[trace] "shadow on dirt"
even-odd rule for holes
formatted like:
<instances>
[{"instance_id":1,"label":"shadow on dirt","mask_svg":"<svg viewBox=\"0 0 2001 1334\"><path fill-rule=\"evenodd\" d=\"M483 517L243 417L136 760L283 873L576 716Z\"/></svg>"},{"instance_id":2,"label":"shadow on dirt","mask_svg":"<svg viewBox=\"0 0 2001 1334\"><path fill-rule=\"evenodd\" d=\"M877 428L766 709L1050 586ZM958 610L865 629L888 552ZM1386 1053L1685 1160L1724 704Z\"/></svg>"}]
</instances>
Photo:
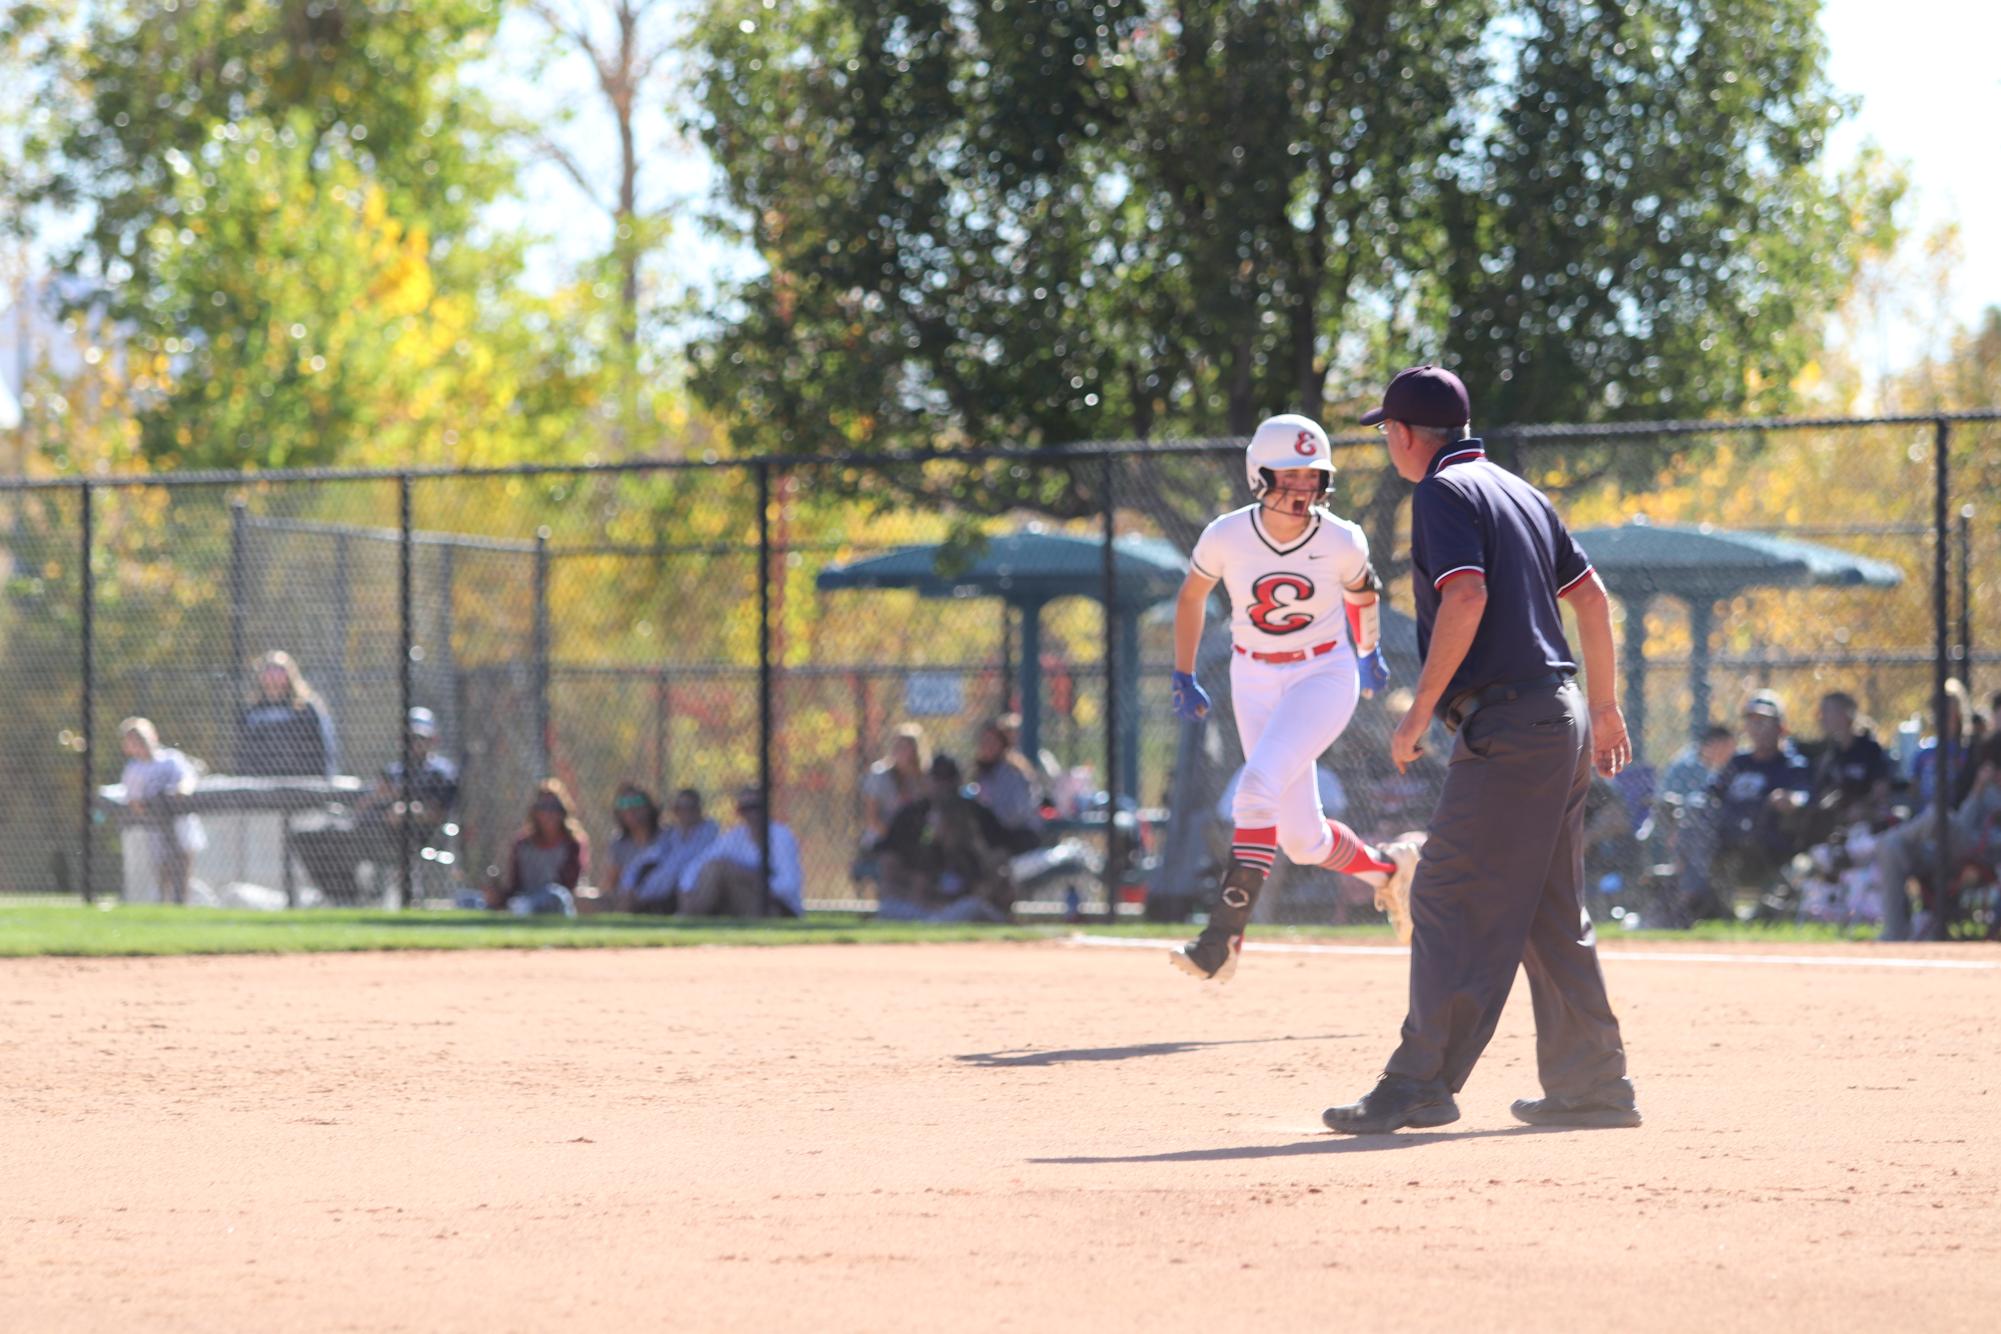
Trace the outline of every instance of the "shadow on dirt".
<instances>
[{"instance_id":1,"label":"shadow on dirt","mask_svg":"<svg viewBox=\"0 0 2001 1334\"><path fill-rule=\"evenodd\" d=\"M1311 1037L1291 1036L1207 1041L1161 1042L1110 1047L1048 1050L1018 1050L956 1055L954 1059L961 1063L992 1068L1037 1067L1082 1062L1116 1061L1178 1054L1205 1049L1236 1046L1352 1040L1359 1035L1336 1034Z\"/></svg>"},{"instance_id":2,"label":"shadow on dirt","mask_svg":"<svg viewBox=\"0 0 2001 1334\"><path fill-rule=\"evenodd\" d=\"M1028 1159L1039 1165L1086 1165L1215 1162L1330 1154L1359 1153L1412 1148L1435 1143L1488 1138L1514 1138L1544 1134L1571 1133L1569 1128L1524 1126L1457 1132L1443 1131L1347 1136L1334 1134L1277 1145L1252 1145L1123 1156L1083 1156Z\"/></svg>"}]
</instances>

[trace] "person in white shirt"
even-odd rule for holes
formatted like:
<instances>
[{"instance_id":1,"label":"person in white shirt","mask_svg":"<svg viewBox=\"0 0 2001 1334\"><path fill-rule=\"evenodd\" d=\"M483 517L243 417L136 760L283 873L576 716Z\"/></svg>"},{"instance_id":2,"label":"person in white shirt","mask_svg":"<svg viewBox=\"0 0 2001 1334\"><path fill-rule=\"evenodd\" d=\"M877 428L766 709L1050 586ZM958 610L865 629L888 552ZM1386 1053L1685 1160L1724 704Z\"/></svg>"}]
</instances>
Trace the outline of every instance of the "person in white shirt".
<instances>
[{"instance_id":1,"label":"person in white shirt","mask_svg":"<svg viewBox=\"0 0 2001 1334\"><path fill-rule=\"evenodd\" d=\"M630 911L645 913L675 913L679 906L679 890L684 871L708 849L720 835L715 822L704 817L700 794L691 788L684 788L673 797L671 817L652 844L640 852L627 868L620 885L621 897L629 903Z\"/></svg>"},{"instance_id":2,"label":"person in white shirt","mask_svg":"<svg viewBox=\"0 0 2001 1334\"><path fill-rule=\"evenodd\" d=\"M1323 866L1370 883L1401 939L1409 937L1407 888L1419 856L1414 841L1377 847L1325 812L1316 782L1316 761L1344 732L1363 690L1382 690L1390 679L1379 645L1378 610L1381 589L1362 528L1322 507L1335 472L1325 431L1309 418L1287 413L1261 423L1246 450L1245 470L1254 502L1211 521L1196 543L1176 607L1173 694L1176 716L1190 722L1207 716L1210 699L1193 675L1210 595L1222 583L1232 609L1231 701L1246 763L1234 797L1231 860L1199 938L1169 956L1177 967L1203 980L1225 981L1233 974L1259 892L1280 848L1296 866Z\"/></svg>"},{"instance_id":3,"label":"person in white shirt","mask_svg":"<svg viewBox=\"0 0 2001 1334\"><path fill-rule=\"evenodd\" d=\"M788 827L774 820L769 825L769 887L761 876L757 825L764 807L757 788L745 788L736 795L738 823L718 836L681 874L678 912L684 916L721 915L742 918L803 915L803 879L797 840Z\"/></svg>"},{"instance_id":4,"label":"person in white shirt","mask_svg":"<svg viewBox=\"0 0 2001 1334\"><path fill-rule=\"evenodd\" d=\"M206 847L206 836L197 817L190 813L174 814L171 797L192 794L199 780L199 766L181 751L161 745L154 724L144 717L129 717L120 723L121 748L127 759L121 778L129 813L145 822L161 901L186 904L193 855Z\"/></svg>"}]
</instances>

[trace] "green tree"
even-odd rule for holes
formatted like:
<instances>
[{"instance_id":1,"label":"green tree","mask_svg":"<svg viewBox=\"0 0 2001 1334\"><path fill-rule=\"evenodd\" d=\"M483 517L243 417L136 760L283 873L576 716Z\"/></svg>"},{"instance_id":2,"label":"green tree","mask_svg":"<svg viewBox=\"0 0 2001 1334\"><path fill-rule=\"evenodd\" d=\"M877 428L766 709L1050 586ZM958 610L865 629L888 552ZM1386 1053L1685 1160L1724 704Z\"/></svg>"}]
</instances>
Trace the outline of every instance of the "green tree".
<instances>
[{"instance_id":1,"label":"green tree","mask_svg":"<svg viewBox=\"0 0 2001 1334\"><path fill-rule=\"evenodd\" d=\"M58 112L29 118L17 140L24 179L8 192L19 209L69 208L85 230L67 265L146 379L128 405L151 463L213 467L421 462L500 462L590 454L598 437L588 428L608 371L594 348L611 346L617 318L587 280L544 300L521 289L521 240L481 225L482 210L514 179L496 116L465 76L498 19L485 0L445 0L420 6L356 0L225 0L192 6L42 4L19 9L0 30L0 50L24 67Z\"/></svg>"},{"instance_id":2,"label":"green tree","mask_svg":"<svg viewBox=\"0 0 2001 1334\"><path fill-rule=\"evenodd\" d=\"M1877 180L1831 180L1821 159L1841 104L1827 86L1814 0L1677 1L1635 6L1579 0L1183 2L1152 0L965 6L926 0L716 4L695 34L707 68L700 129L724 173L730 213L768 265L701 351L696 386L709 402L742 409L748 432L777 449L894 448L964 439L987 444L1246 431L1265 413L1355 400L1393 366L1425 354L1463 365L1483 388L1483 420L1781 406L1859 245L1884 227L1890 194Z\"/></svg>"},{"instance_id":3,"label":"green tree","mask_svg":"<svg viewBox=\"0 0 2001 1334\"><path fill-rule=\"evenodd\" d=\"M1524 0L1508 7L1521 35L1490 94L1495 115L1489 133L1469 133L1459 169L1438 174L1436 250L1428 256L1415 345L1429 345L1479 369L1482 415L1489 421L1546 421L1783 410L1796 377L1818 351L1825 320L1848 292L1862 256L1887 244L1901 179L1870 158L1829 176L1824 163L1827 136L1844 109L1827 82L1817 0L1679 0L1635 5L1596 0Z\"/></svg>"},{"instance_id":4,"label":"green tree","mask_svg":"<svg viewBox=\"0 0 2001 1334\"><path fill-rule=\"evenodd\" d=\"M132 332L132 354L159 367L166 390L139 413L145 454L157 462L205 467L286 466L462 460L515 456L484 435L512 408L524 369L519 346L506 349L507 312L464 285L443 282L426 231L392 214L388 192L353 154L315 141L297 114L281 129L259 119L216 129L193 155L168 150L169 194L178 216L160 218L141 236L134 254L153 280L146 318ZM538 418L524 418L513 429L533 437Z\"/></svg>"},{"instance_id":5,"label":"green tree","mask_svg":"<svg viewBox=\"0 0 2001 1334\"><path fill-rule=\"evenodd\" d=\"M38 54L68 102L66 114L37 124L38 157L48 166L38 187L41 199L88 213L88 231L74 263L96 271L133 315L144 316L152 293L141 244L160 219L177 217L185 196L176 187L174 162L200 156L217 128L263 122L286 127L315 153L350 155L385 192L390 212L442 239L457 235L510 179L510 166L493 149L494 119L484 99L460 78L464 64L479 53L498 19L490 0L219 0L170 7L130 0L84 6L73 2L26 5L8 26L12 46Z\"/></svg>"}]
</instances>

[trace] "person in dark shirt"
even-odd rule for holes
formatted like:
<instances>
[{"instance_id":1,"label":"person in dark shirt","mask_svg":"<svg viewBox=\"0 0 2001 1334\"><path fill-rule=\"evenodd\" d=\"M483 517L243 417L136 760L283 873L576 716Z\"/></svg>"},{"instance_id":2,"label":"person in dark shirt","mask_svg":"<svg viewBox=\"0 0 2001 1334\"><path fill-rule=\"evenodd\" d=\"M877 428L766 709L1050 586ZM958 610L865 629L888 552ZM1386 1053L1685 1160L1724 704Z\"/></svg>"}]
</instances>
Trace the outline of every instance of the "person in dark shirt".
<instances>
[{"instance_id":1,"label":"person in dark shirt","mask_svg":"<svg viewBox=\"0 0 2001 1334\"><path fill-rule=\"evenodd\" d=\"M1733 909L1723 890L1767 880L1803 846L1799 813L1809 802L1813 776L1807 760L1787 738L1784 705L1774 692L1760 689L1745 701L1741 722L1750 747L1735 754L1717 776L1711 791L1712 825L1683 840L1683 915L1690 919L1733 916Z\"/></svg>"},{"instance_id":2,"label":"person in dark shirt","mask_svg":"<svg viewBox=\"0 0 2001 1334\"><path fill-rule=\"evenodd\" d=\"M1853 696L1839 690L1824 695L1818 707L1822 736L1813 761L1812 793L1814 813L1811 834L1816 839L1828 837L1835 829L1862 819L1874 823L1888 818L1892 766L1886 752L1867 729L1858 726L1859 708Z\"/></svg>"},{"instance_id":3,"label":"person in dark shirt","mask_svg":"<svg viewBox=\"0 0 2001 1334\"><path fill-rule=\"evenodd\" d=\"M1009 833L990 809L964 795L959 767L950 756L939 755L931 762L929 795L904 807L893 819L881 844L882 864L879 911L884 918L900 920L967 921L1005 921L1013 898L1007 873Z\"/></svg>"},{"instance_id":4,"label":"person in dark shirt","mask_svg":"<svg viewBox=\"0 0 2001 1334\"><path fill-rule=\"evenodd\" d=\"M1410 706L1390 737L1391 758L1405 771L1423 754L1434 720L1444 723L1454 744L1408 897L1412 922L1409 1005L1398 1043L1375 1086L1355 1102L1326 1109L1322 1123L1339 1132L1361 1134L1447 1125L1460 1117L1456 1099L1493 1034L1518 970L1526 971L1535 1013L1537 1066L1544 1097L1518 1099L1510 1110L1524 1123L1552 1126L1637 1126L1641 1120L1583 899L1586 804L1592 777L1614 778L1633 758L1620 699L1608 592L1546 494L1490 459L1470 430L1471 396L1454 373L1428 364L1397 375L1362 424L1381 425L1391 466L1412 487L1410 559L1421 663ZM1561 608L1567 604L1575 616L1579 647L1573 652Z\"/></svg>"},{"instance_id":5,"label":"person in dark shirt","mask_svg":"<svg viewBox=\"0 0 2001 1334\"><path fill-rule=\"evenodd\" d=\"M265 777L332 777L335 772L335 743L332 723L326 709L288 653L273 650L257 661L253 694L241 716L235 768L239 775Z\"/></svg>"},{"instance_id":6,"label":"person in dark shirt","mask_svg":"<svg viewBox=\"0 0 2001 1334\"><path fill-rule=\"evenodd\" d=\"M358 898L357 867L366 862L379 868L394 867L404 848L403 823L409 823L408 846L413 852L435 842L457 804L460 780L455 765L436 751L438 730L435 716L429 708L413 707L406 722L410 752L416 763L410 784L410 810L403 809L403 766L400 759L384 767L372 792L355 805L350 827L304 832L294 837L294 845L312 881L333 904L354 903Z\"/></svg>"}]
</instances>

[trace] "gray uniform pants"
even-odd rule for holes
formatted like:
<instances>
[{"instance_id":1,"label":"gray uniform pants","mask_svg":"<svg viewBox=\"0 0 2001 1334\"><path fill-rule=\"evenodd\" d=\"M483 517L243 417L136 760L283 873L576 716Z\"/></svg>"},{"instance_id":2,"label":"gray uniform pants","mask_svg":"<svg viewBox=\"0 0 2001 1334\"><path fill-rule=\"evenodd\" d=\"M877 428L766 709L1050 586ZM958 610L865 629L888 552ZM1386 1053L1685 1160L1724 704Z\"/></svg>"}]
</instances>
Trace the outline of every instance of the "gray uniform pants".
<instances>
[{"instance_id":1,"label":"gray uniform pants","mask_svg":"<svg viewBox=\"0 0 2001 1334\"><path fill-rule=\"evenodd\" d=\"M1619 1027L1609 1005L1595 949L1595 935L1583 907L1583 810L1591 773L1588 715L1575 684L1533 688L1478 710L1460 731L1411 891L1414 927L1408 1016L1386 1072L1461 1090L1495 1029L1520 964L1527 970L1537 1031L1538 1062L1543 1089L1554 1098L1579 1098L1624 1088L1625 1060Z\"/></svg>"}]
</instances>

